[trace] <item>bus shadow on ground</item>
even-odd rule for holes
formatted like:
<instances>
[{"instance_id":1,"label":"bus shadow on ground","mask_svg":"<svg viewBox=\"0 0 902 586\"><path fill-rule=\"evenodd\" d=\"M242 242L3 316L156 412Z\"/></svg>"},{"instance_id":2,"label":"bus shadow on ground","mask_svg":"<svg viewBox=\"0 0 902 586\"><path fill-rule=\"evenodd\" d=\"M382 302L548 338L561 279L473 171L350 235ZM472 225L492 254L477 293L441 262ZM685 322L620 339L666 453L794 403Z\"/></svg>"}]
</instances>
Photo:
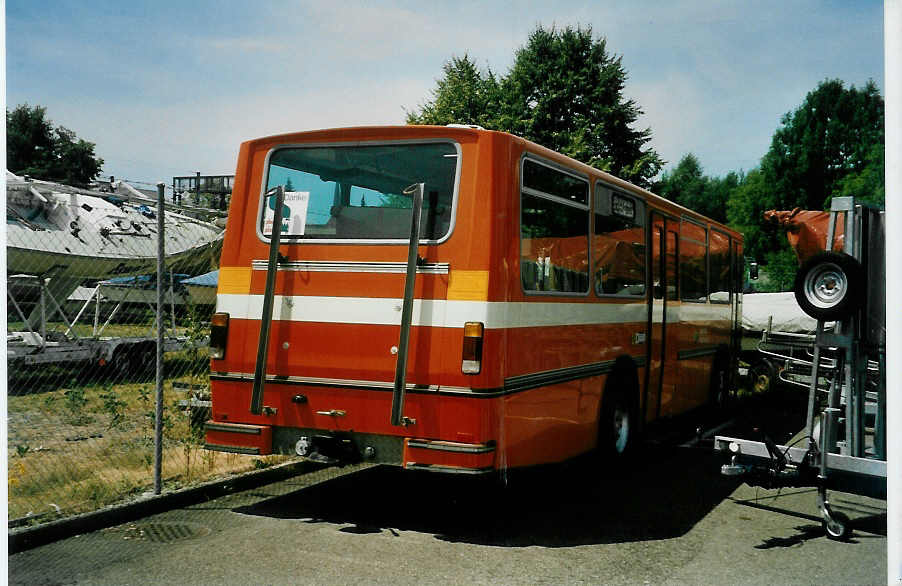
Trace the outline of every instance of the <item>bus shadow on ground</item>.
<instances>
[{"instance_id":1,"label":"bus shadow on ground","mask_svg":"<svg viewBox=\"0 0 902 586\"><path fill-rule=\"evenodd\" d=\"M685 534L738 487L739 481L719 475L722 458L708 449L658 447L645 449L627 466L588 473L588 461L510 473L507 485L471 477L452 477L424 472L411 472L392 467L376 467L353 473L255 504L234 509L238 513L346 526L337 530L350 533L413 531L428 533L447 541L514 547L535 546L555 547L668 539Z\"/></svg>"}]
</instances>

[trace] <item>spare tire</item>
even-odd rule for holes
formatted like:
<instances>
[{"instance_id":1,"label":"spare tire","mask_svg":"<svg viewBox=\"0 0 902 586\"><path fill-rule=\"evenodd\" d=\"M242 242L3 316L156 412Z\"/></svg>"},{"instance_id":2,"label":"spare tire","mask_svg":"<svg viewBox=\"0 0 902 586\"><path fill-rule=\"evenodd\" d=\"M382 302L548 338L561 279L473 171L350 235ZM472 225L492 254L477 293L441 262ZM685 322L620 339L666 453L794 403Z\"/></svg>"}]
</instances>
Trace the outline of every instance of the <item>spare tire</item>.
<instances>
[{"instance_id":1,"label":"spare tire","mask_svg":"<svg viewBox=\"0 0 902 586\"><path fill-rule=\"evenodd\" d=\"M794 285L795 298L803 311L813 318L825 321L840 320L852 314L859 308L865 283L862 267L855 258L845 253L829 252L821 252L808 259L797 273Z\"/></svg>"}]
</instances>

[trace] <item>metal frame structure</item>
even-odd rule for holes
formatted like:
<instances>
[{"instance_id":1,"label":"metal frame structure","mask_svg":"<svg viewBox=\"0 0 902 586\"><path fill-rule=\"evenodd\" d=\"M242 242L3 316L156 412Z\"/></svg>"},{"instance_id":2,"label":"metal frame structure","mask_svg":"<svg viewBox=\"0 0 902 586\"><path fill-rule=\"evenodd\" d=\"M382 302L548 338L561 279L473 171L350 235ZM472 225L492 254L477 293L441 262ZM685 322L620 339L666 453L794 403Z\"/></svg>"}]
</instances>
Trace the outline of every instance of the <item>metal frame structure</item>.
<instances>
[{"instance_id":1,"label":"metal frame structure","mask_svg":"<svg viewBox=\"0 0 902 586\"><path fill-rule=\"evenodd\" d=\"M12 366L18 365L25 366L78 362L112 363L119 357L130 360L133 354L122 349L148 348L148 343L154 339L157 326L150 326L144 336L118 337L103 337L103 332L119 311L128 301L128 290L109 312L105 321L101 324L102 304L108 300L103 293L104 283L98 283L72 319L65 310L65 300L58 300L44 276L18 275L15 280L34 282L39 292L37 303L39 319L34 326L30 325L29 320L9 284L11 277L7 279L7 297L10 307L23 322L24 331L9 333L7 341L7 363ZM88 309L94 303L92 332L90 336L79 336L74 328L82 319L91 313ZM175 351L184 347L187 337L170 335L163 339L163 351ZM65 330L48 332L48 323L55 317L59 317L65 325ZM175 328L174 306L172 308L172 327ZM170 301L173 296L170 280ZM147 302L147 306L156 309L151 303Z\"/></svg>"},{"instance_id":2,"label":"metal frame structure","mask_svg":"<svg viewBox=\"0 0 902 586\"><path fill-rule=\"evenodd\" d=\"M776 445L767 438L762 442L719 436L715 437L715 449L733 453L731 463L722 467L722 474L744 477L749 484L773 488L788 486L817 486L818 504L828 536L839 539L845 538L850 531L848 518L829 507L828 489L837 490L879 498L886 498L886 407L885 230L885 215L881 210L845 197L832 200L826 250L833 251L840 217L845 221L843 251L861 264L867 288L856 309L830 327L825 320L819 319L815 336L765 332L758 349L769 357L784 361L786 367L781 373L780 380L808 388L806 427L807 448Z\"/></svg>"}]
</instances>

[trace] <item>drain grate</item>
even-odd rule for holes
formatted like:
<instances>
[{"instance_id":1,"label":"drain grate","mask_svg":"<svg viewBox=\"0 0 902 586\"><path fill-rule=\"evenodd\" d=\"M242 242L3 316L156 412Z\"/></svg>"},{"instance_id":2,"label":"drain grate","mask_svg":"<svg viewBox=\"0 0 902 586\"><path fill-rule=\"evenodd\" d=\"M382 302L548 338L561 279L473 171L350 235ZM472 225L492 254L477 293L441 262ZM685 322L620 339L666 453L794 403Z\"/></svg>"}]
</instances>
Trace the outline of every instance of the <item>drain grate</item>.
<instances>
[{"instance_id":1,"label":"drain grate","mask_svg":"<svg viewBox=\"0 0 902 586\"><path fill-rule=\"evenodd\" d=\"M111 537L116 537L125 540L139 540L157 543L167 543L200 537L210 534L210 528L198 524L178 522L149 522L145 523L130 524L109 529L105 532Z\"/></svg>"}]
</instances>

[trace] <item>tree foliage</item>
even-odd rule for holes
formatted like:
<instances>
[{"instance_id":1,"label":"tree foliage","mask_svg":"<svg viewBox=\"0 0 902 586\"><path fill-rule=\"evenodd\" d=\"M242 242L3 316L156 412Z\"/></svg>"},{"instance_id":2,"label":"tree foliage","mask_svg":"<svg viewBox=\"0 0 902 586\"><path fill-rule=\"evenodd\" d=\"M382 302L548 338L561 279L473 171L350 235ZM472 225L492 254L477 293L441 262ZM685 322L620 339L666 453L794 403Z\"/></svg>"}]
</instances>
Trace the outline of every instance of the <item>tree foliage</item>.
<instances>
[{"instance_id":1,"label":"tree foliage","mask_svg":"<svg viewBox=\"0 0 902 586\"><path fill-rule=\"evenodd\" d=\"M884 101L872 80L859 90L854 85L847 89L840 79L822 81L816 89L808 93L803 103L795 110L784 115L760 166L771 188L768 203L782 209L791 209L797 206L806 209L822 209L847 176L860 173L868 166L869 156L874 145L884 144Z\"/></svg>"},{"instance_id":2,"label":"tree foliage","mask_svg":"<svg viewBox=\"0 0 902 586\"><path fill-rule=\"evenodd\" d=\"M866 201L883 206L885 199L885 147L882 142L873 145L867 156L866 165L862 170L848 174L840 180L833 192L833 197L842 196L852 196L861 201Z\"/></svg>"},{"instance_id":3,"label":"tree foliage","mask_svg":"<svg viewBox=\"0 0 902 586\"><path fill-rule=\"evenodd\" d=\"M594 39L591 28L546 29L539 26L517 52L512 66L505 76L497 76L491 71L482 72L467 55L447 62L430 100L406 116L409 124L472 124L513 133L651 189L672 201L725 223L745 234L745 254L765 263L771 281L761 288L771 291L791 287L797 265L785 237L776 227L763 223L763 212L770 209L826 209L832 197L850 196L880 204L884 202L884 102L873 80L861 87L847 86L839 79L828 79L818 84L797 108L783 115L759 166L749 171L730 172L722 177L707 177L698 158L690 152L652 184L664 162L648 145L652 131L633 128L642 112L634 101L623 98L626 75L619 57L608 54L605 39Z\"/></svg>"},{"instance_id":4,"label":"tree foliage","mask_svg":"<svg viewBox=\"0 0 902 586\"><path fill-rule=\"evenodd\" d=\"M733 190L739 186L740 176L732 171L722 178L706 176L698 159L694 154L688 153L680 161L674 169L664 173L660 181L653 186L653 190L659 195L720 222L726 223L727 219L726 210L727 202Z\"/></svg>"},{"instance_id":5,"label":"tree foliage","mask_svg":"<svg viewBox=\"0 0 902 586\"><path fill-rule=\"evenodd\" d=\"M18 106L12 111L7 110L7 169L15 173L75 185L85 185L98 176L103 164L103 159L96 157L94 152L95 144L78 138L74 132L62 126L53 127L52 123L46 116L46 109L41 106L30 107L27 103Z\"/></svg>"},{"instance_id":6,"label":"tree foliage","mask_svg":"<svg viewBox=\"0 0 902 586\"><path fill-rule=\"evenodd\" d=\"M432 91L432 99L421 106L419 112L407 112L407 124L428 124L433 125L462 124L474 124L492 129L496 126L500 111L499 84L494 74L489 70L483 74L475 63L465 54L462 58L454 57L443 65L443 77L437 81L436 89Z\"/></svg>"},{"instance_id":7,"label":"tree foliage","mask_svg":"<svg viewBox=\"0 0 902 586\"><path fill-rule=\"evenodd\" d=\"M826 209L832 196L851 195L879 203L883 197L884 102L872 80L860 89L850 86L847 90L841 80L825 80L809 93L800 106L782 117L780 126L775 132L769 149L762 159L760 167L747 175L741 185L731 193L727 207L729 223L746 235L746 250L751 255L765 260L770 254L786 250L785 237L774 228L762 223L763 213L769 209L790 210L796 207L814 210Z\"/></svg>"},{"instance_id":8,"label":"tree foliage","mask_svg":"<svg viewBox=\"0 0 902 586\"><path fill-rule=\"evenodd\" d=\"M623 97L626 76L620 57L608 55L605 39L595 39L591 28L546 29L539 26L517 52L510 72L499 78L490 71L483 74L467 56L461 59L454 58L443 67L444 77L439 80L430 100L406 117L410 124L475 123L487 128L510 132L643 186L648 186L663 164L657 153L646 145L651 139L651 129L637 130L632 127L643 112L634 101Z\"/></svg>"}]
</instances>

